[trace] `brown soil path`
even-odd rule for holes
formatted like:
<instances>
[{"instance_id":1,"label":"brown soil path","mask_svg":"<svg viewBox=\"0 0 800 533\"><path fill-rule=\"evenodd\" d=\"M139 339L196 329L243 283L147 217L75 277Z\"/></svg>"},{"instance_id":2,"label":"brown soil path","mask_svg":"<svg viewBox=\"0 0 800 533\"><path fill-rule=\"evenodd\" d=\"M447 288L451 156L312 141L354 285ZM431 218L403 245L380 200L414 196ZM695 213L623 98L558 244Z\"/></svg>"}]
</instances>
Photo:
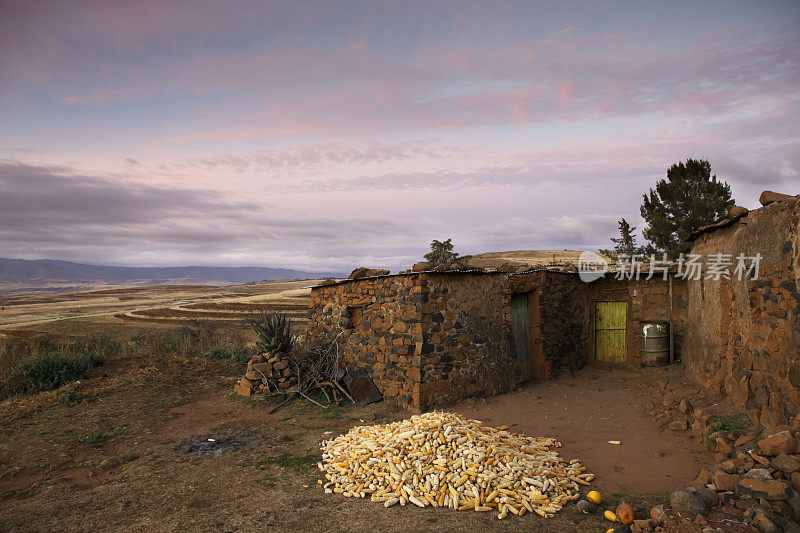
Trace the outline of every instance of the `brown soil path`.
<instances>
[{"instance_id":1,"label":"brown soil path","mask_svg":"<svg viewBox=\"0 0 800 533\"><path fill-rule=\"evenodd\" d=\"M689 433L659 428L655 418L647 415L645 407L648 401L662 402L642 372L634 371L585 368L573 378L568 375L549 382L528 384L515 392L478 401L466 401L449 409L480 420L489 425L509 425L513 431L533 436L553 437L561 441L560 455L568 459L579 458L588 470L597 474L592 487L610 493L639 494L661 494L689 485L697 474L711 460L702 445L690 438ZM621 445L610 445L611 440L621 441Z\"/></svg>"}]
</instances>

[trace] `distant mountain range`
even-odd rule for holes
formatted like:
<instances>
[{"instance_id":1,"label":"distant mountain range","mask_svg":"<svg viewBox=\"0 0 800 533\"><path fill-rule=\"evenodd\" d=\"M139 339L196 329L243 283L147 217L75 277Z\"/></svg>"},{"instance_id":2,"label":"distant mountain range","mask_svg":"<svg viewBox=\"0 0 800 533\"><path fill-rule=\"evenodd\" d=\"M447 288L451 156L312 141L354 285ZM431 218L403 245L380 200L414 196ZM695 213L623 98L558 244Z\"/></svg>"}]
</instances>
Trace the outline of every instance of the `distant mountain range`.
<instances>
[{"instance_id":1,"label":"distant mountain range","mask_svg":"<svg viewBox=\"0 0 800 533\"><path fill-rule=\"evenodd\" d=\"M317 279L325 277L346 277L346 274L334 272L310 272L292 269L260 267L219 267L197 266L175 267L129 267L82 264L57 260L29 260L0 258L0 283L28 284L35 285L58 283L123 283L149 281L156 283L164 283L172 281L203 284L211 282L245 283L259 281L286 279Z\"/></svg>"}]
</instances>

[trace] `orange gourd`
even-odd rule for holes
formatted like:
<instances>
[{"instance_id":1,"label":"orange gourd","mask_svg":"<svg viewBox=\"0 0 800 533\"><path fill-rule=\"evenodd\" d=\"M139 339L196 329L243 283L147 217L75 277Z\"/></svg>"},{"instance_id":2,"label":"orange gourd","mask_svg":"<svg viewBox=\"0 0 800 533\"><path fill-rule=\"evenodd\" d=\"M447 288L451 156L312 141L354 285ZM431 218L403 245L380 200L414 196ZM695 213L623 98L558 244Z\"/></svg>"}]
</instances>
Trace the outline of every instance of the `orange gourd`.
<instances>
[{"instance_id":1,"label":"orange gourd","mask_svg":"<svg viewBox=\"0 0 800 533\"><path fill-rule=\"evenodd\" d=\"M633 523L634 519L634 513L633 509L628 503L623 503L618 506L616 511L617 519L623 524L628 525Z\"/></svg>"}]
</instances>

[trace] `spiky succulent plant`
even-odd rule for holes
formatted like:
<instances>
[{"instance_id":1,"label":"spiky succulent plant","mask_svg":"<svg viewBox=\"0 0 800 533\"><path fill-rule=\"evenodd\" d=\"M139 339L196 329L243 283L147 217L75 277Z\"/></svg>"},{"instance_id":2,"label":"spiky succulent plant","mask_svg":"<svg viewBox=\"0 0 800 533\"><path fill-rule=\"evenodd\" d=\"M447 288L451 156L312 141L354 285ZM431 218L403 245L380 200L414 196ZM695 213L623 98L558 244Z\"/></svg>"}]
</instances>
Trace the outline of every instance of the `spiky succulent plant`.
<instances>
[{"instance_id":1,"label":"spiky succulent plant","mask_svg":"<svg viewBox=\"0 0 800 533\"><path fill-rule=\"evenodd\" d=\"M256 345L265 353L287 353L293 346L295 338L291 335L289 322L285 315L277 313L265 313L262 320L250 322L257 335Z\"/></svg>"}]
</instances>

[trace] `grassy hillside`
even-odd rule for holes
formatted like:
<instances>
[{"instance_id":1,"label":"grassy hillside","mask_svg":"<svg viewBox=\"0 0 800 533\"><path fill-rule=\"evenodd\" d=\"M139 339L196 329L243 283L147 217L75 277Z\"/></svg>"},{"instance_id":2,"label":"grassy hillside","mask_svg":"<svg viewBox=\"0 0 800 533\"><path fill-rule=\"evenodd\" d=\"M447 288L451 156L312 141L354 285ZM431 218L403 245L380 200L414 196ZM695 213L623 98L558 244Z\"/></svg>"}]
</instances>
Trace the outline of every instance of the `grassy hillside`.
<instances>
[{"instance_id":1,"label":"grassy hillside","mask_svg":"<svg viewBox=\"0 0 800 533\"><path fill-rule=\"evenodd\" d=\"M486 268L498 266L504 263L509 263L513 265L521 265L530 266L539 265L543 266L558 265L564 265L567 261L576 264L582 251L568 250L518 250L516 251L492 252L475 255L469 261L469 265L473 266Z\"/></svg>"}]
</instances>

